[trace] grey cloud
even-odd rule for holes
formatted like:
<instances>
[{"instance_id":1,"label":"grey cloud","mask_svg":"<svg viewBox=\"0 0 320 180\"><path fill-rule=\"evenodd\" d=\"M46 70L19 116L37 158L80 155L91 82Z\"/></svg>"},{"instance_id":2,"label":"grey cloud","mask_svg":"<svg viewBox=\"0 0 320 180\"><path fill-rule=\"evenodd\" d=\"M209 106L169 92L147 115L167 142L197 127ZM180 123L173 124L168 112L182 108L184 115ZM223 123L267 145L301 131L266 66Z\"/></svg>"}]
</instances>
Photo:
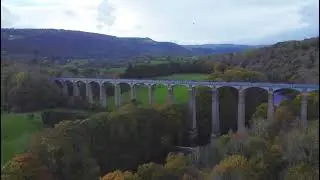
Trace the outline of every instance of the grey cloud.
<instances>
[{"instance_id":1,"label":"grey cloud","mask_svg":"<svg viewBox=\"0 0 320 180\"><path fill-rule=\"evenodd\" d=\"M301 24L305 24L305 26L303 27L288 30L288 31L274 35L275 36L265 37L266 38L256 40L254 43L258 43L271 44L281 41L296 40L302 40L307 38L319 36L319 2L318 2L307 5L303 6L302 6L299 11Z\"/></svg>"},{"instance_id":2,"label":"grey cloud","mask_svg":"<svg viewBox=\"0 0 320 180\"><path fill-rule=\"evenodd\" d=\"M301 19L301 21L308 24L309 25L317 25L319 29L319 1L316 3L312 4L302 7L300 11Z\"/></svg>"},{"instance_id":3,"label":"grey cloud","mask_svg":"<svg viewBox=\"0 0 320 180\"><path fill-rule=\"evenodd\" d=\"M108 27L112 26L114 23L116 18L114 14L115 10L114 6L107 0L102 0L98 7L98 11L97 22L98 20L97 28L100 30L107 26Z\"/></svg>"},{"instance_id":4,"label":"grey cloud","mask_svg":"<svg viewBox=\"0 0 320 180\"><path fill-rule=\"evenodd\" d=\"M11 27L15 25L19 19L19 17L13 14L8 8L3 5L1 5L1 27L5 27L6 28Z\"/></svg>"},{"instance_id":5,"label":"grey cloud","mask_svg":"<svg viewBox=\"0 0 320 180\"><path fill-rule=\"evenodd\" d=\"M71 10L65 10L64 13L65 14L68 16L75 16L76 15L75 12L74 12Z\"/></svg>"}]
</instances>

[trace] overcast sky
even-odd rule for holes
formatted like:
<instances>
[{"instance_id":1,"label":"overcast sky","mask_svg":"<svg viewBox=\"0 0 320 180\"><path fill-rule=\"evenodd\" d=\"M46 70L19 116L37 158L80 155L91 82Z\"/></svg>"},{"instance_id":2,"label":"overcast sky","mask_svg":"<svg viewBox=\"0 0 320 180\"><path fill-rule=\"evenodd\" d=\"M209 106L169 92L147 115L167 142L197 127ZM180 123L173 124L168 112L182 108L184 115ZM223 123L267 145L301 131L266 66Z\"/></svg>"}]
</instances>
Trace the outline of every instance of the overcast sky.
<instances>
[{"instance_id":1,"label":"overcast sky","mask_svg":"<svg viewBox=\"0 0 320 180\"><path fill-rule=\"evenodd\" d=\"M149 37L158 41L170 41L183 44L224 43L251 44L268 44L280 41L296 39L302 39L319 35L319 0L1 0L1 27L12 28L47 28L64 29L86 31L125 37Z\"/></svg>"}]
</instances>

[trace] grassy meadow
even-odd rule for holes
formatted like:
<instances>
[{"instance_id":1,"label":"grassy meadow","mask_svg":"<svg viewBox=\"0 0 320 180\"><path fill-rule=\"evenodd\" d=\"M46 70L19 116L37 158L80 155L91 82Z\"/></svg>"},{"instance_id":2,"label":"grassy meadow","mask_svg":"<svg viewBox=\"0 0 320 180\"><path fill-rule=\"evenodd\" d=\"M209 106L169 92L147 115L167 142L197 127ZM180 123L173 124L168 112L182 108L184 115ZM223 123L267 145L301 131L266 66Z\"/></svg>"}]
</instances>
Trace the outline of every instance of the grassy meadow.
<instances>
[{"instance_id":1,"label":"grassy meadow","mask_svg":"<svg viewBox=\"0 0 320 180\"><path fill-rule=\"evenodd\" d=\"M41 118L39 113L35 113L34 119L30 119L27 114L7 114L1 113L1 144L2 142L1 151L1 167L16 154L23 153L28 149L32 135L43 128Z\"/></svg>"},{"instance_id":2,"label":"grassy meadow","mask_svg":"<svg viewBox=\"0 0 320 180\"><path fill-rule=\"evenodd\" d=\"M154 78L152 79L156 79L161 80L159 79L168 80L203 80L207 79L209 75L205 74L172 74L174 75L166 76L162 76ZM158 85L154 87L154 103L157 104L164 104L167 100L167 96L168 92L166 87L162 85ZM175 103L183 103L188 101L188 92L186 87L182 86L175 86L174 89L174 99ZM137 99L143 103L141 104L148 105L149 100L148 99L148 87L144 86L138 86L137 91ZM107 96L108 105L109 109L114 109L115 107L114 98L113 96L109 96L108 98ZM122 98L122 103L125 103L130 101L130 92L124 92L126 93L122 93L121 100Z\"/></svg>"}]
</instances>

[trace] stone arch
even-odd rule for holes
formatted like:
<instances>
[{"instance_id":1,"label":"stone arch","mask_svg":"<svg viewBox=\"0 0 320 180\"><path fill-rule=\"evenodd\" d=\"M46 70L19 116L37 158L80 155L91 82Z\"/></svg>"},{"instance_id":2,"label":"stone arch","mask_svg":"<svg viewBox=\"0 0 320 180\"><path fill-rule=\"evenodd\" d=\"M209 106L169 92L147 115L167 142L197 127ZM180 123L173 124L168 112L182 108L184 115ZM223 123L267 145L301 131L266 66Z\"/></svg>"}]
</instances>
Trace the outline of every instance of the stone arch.
<instances>
[{"instance_id":1,"label":"stone arch","mask_svg":"<svg viewBox=\"0 0 320 180\"><path fill-rule=\"evenodd\" d=\"M153 103L156 104L163 104L167 103L168 91L169 84L166 83L162 81L158 81L158 82L152 85L153 89L153 99L154 97Z\"/></svg>"},{"instance_id":2,"label":"stone arch","mask_svg":"<svg viewBox=\"0 0 320 180\"><path fill-rule=\"evenodd\" d=\"M131 88L130 83L126 82L118 82L120 83L116 83L120 86L120 94L121 104L123 104L127 103L131 100L130 96L130 92Z\"/></svg>"},{"instance_id":3,"label":"stone arch","mask_svg":"<svg viewBox=\"0 0 320 180\"><path fill-rule=\"evenodd\" d=\"M71 96L73 95L73 82L69 80L65 80L67 81L64 81L64 86L65 84L67 88L67 92L68 94L66 95Z\"/></svg>"},{"instance_id":4,"label":"stone arch","mask_svg":"<svg viewBox=\"0 0 320 180\"><path fill-rule=\"evenodd\" d=\"M55 79L55 80L52 81L60 88L64 87L63 86L63 84L64 82L60 80Z\"/></svg>"},{"instance_id":5,"label":"stone arch","mask_svg":"<svg viewBox=\"0 0 320 180\"><path fill-rule=\"evenodd\" d=\"M178 83L176 84L172 84L171 86L173 93L173 98L174 102L173 103L181 104L182 103L187 103L189 99L188 88L189 90L189 85L187 84Z\"/></svg>"},{"instance_id":6,"label":"stone arch","mask_svg":"<svg viewBox=\"0 0 320 180\"><path fill-rule=\"evenodd\" d=\"M252 115L255 113L258 106L265 103L268 103L268 93L270 90L267 88L255 86L253 86L245 88L245 115L246 125L249 126L250 126L250 120L252 120ZM267 117L267 113L265 117L266 119ZM272 89L271 91L272 92Z\"/></svg>"},{"instance_id":7,"label":"stone arch","mask_svg":"<svg viewBox=\"0 0 320 180\"><path fill-rule=\"evenodd\" d=\"M104 81L102 82L101 82L100 86L104 87L104 93L106 94L104 94L106 98L106 104L108 105L106 105L108 109L113 109L115 107L114 100L114 91L115 87L113 83L109 81ZM100 98L100 94L99 92L99 96Z\"/></svg>"},{"instance_id":8,"label":"stone arch","mask_svg":"<svg viewBox=\"0 0 320 180\"><path fill-rule=\"evenodd\" d=\"M238 128L237 119L238 121L238 111L239 91L239 87L233 86L219 86L221 87L216 87L218 88L219 98L219 108L220 128L222 133L226 133L231 129L235 132Z\"/></svg>"},{"instance_id":9,"label":"stone arch","mask_svg":"<svg viewBox=\"0 0 320 180\"><path fill-rule=\"evenodd\" d=\"M86 87L91 88L92 98L93 102L95 103L99 103L100 93L100 86L99 82L95 81L89 81L87 82L89 86ZM87 88L86 91L88 91Z\"/></svg>"},{"instance_id":10,"label":"stone arch","mask_svg":"<svg viewBox=\"0 0 320 180\"><path fill-rule=\"evenodd\" d=\"M74 83L78 86L79 92L81 99L84 99L82 100L86 99L86 83L85 82L80 80L76 80Z\"/></svg>"},{"instance_id":11,"label":"stone arch","mask_svg":"<svg viewBox=\"0 0 320 180\"><path fill-rule=\"evenodd\" d=\"M155 88L155 85L150 83L150 84L146 82L137 82L131 85L135 86L134 87L134 94L135 100L144 105L147 105L149 101L148 96L148 89L150 85L151 87Z\"/></svg>"},{"instance_id":12,"label":"stone arch","mask_svg":"<svg viewBox=\"0 0 320 180\"><path fill-rule=\"evenodd\" d=\"M286 100L292 100L298 95L300 95L303 90L302 89L288 88L276 88L273 90L274 96L274 104L277 106L279 106L281 103L282 102Z\"/></svg>"}]
</instances>

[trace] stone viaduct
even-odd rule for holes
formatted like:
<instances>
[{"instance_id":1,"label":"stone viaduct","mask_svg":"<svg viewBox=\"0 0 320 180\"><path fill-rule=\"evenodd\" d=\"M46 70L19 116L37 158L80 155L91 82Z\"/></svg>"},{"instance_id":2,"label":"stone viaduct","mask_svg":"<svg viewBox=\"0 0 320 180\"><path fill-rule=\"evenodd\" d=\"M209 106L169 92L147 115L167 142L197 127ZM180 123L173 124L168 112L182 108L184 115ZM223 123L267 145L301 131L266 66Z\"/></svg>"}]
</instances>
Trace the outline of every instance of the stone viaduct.
<instances>
[{"instance_id":1,"label":"stone viaduct","mask_svg":"<svg viewBox=\"0 0 320 180\"><path fill-rule=\"evenodd\" d=\"M268 92L268 120L272 120L274 115L274 92L283 89L292 89L300 92L302 96L301 101L301 115L300 119L303 125L307 126L307 95L311 92L319 89L319 85L299 84L262 83L232 82L197 81L185 80L153 80L131 79L110 79L88 78L54 78L51 80L62 83L63 93L68 93L67 81L73 85L73 96L79 96L80 94L78 82L83 82L86 86L86 95L89 102L93 104L92 88L91 83L93 82L99 84L100 90L100 104L105 107L107 106L106 83L112 84L115 88L115 104L118 108L121 104L121 98L120 83L124 83L130 85L130 91L131 99L136 99L136 87L139 85L146 85L148 88L149 104L153 104L153 87L158 84L165 85L168 89L168 99L169 103L173 103L173 90L174 86L181 85L188 88L189 98L189 103L190 114L192 118L192 129L196 130L196 87L206 87L211 88L212 92L212 136L214 137L220 133L219 108L219 99L218 88L225 87L232 87L238 89L238 117L237 122L238 130L240 131L245 129L245 90L254 87L264 89Z\"/></svg>"}]
</instances>

